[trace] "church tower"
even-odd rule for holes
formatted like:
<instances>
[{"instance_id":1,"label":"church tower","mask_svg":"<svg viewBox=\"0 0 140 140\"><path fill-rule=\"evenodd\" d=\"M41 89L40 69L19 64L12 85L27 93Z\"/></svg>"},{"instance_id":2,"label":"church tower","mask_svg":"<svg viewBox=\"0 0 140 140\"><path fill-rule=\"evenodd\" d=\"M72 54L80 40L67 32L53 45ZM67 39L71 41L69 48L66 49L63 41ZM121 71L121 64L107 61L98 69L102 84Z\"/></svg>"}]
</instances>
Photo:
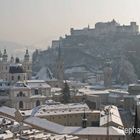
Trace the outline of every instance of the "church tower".
<instances>
[{"instance_id":1,"label":"church tower","mask_svg":"<svg viewBox=\"0 0 140 140\"><path fill-rule=\"evenodd\" d=\"M7 62L8 58L7 52L5 48L4 50L4 54L3 52L2 60L3 62Z\"/></svg>"},{"instance_id":2,"label":"church tower","mask_svg":"<svg viewBox=\"0 0 140 140\"><path fill-rule=\"evenodd\" d=\"M62 58L61 50L60 46L60 42L59 41L58 55L57 65L57 69L55 70L57 70L56 75L57 73L57 77L59 84L60 87L63 87L64 82L63 84L64 76L64 62Z\"/></svg>"},{"instance_id":3,"label":"church tower","mask_svg":"<svg viewBox=\"0 0 140 140\"><path fill-rule=\"evenodd\" d=\"M11 56L10 63L14 64L12 63L14 63L14 58L15 57Z\"/></svg>"},{"instance_id":4,"label":"church tower","mask_svg":"<svg viewBox=\"0 0 140 140\"><path fill-rule=\"evenodd\" d=\"M2 52L0 50L0 62L2 59Z\"/></svg>"},{"instance_id":5,"label":"church tower","mask_svg":"<svg viewBox=\"0 0 140 140\"><path fill-rule=\"evenodd\" d=\"M26 51L24 57L23 65L24 69L27 74L27 78L28 80L31 79L32 75L32 62L30 61L30 57L28 49L26 49Z\"/></svg>"},{"instance_id":6,"label":"church tower","mask_svg":"<svg viewBox=\"0 0 140 140\"><path fill-rule=\"evenodd\" d=\"M25 62L29 62L29 57L30 59L29 53L27 48L24 56L24 60Z\"/></svg>"},{"instance_id":7,"label":"church tower","mask_svg":"<svg viewBox=\"0 0 140 140\"><path fill-rule=\"evenodd\" d=\"M5 48L3 54L1 54L1 58L0 67L0 79L6 80L7 82L8 78L8 74L9 68L8 56L7 51Z\"/></svg>"},{"instance_id":8,"label":"church tower","mask_svg":"<svg viewBox=\"0 0 140 140\"><path fill-rule=\"evenodd\" d=\"M104 69L104 86L107 88L111 88L112 84L112 73L111 62L106 62Z\"/></svg>"}]
</instances>

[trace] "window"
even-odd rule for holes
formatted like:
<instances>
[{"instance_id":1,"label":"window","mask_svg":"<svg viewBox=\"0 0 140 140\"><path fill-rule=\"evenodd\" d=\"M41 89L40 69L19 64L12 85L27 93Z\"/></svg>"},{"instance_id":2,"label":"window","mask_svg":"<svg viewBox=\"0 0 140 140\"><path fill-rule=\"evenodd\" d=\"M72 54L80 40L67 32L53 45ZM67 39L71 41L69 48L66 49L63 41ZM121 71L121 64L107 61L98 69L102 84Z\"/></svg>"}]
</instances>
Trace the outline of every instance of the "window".
<instances>
[{"instance_id":1,"label":"window","mask_svg":"<svg viewBox=\"0 0 140 140\"><path fill-rule=\"evenodd\" d=\"M23 109L23 101L20 101L19 104L19 109Z\"/></svg>"},{"instance_id":2,"label":"window","mask_svg":"<svg viewBox=\"0 0 140 140\"><path fill-rule=\"evenodd\" d=\"M40 101L38 99L36 102L36 107L39 106L40 106Z\"/></svg>"},{"instance_id":3,"label":"window","mask_svg":"<svg viewBox=\"0 0 140 140\"><path fill-rule=\"evenodd\" d=\"M11 79L14 80L14 76L12 76Z\"/></svg>"},{"instance_id":4,"label":"window","mask_svg":"<svg viewBox=\"0 0 140 140\"><path fill-rule=\"evenodd\" d=\"M20 76L18 74L18 80L20 80Z\"/></svg>"},{"instance_id":5,"label":"window","mask_svg":"<svg viewBox=\"0 0 140 140\"><path fill-rule=\"evenodd\" d=\"M17 97L25 97L25 95L21 90L18 95L17 93Z\"/></svg>"}]
</instances>

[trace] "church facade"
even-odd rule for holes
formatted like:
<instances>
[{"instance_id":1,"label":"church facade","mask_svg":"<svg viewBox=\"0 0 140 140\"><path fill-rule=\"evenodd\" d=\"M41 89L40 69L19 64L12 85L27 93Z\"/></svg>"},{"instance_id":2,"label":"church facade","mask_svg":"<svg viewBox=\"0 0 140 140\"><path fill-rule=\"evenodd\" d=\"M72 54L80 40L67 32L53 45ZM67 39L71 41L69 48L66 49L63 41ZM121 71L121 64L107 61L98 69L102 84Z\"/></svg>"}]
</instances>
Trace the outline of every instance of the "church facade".
<instances>
[{"instance_id":1,"label":"church facade","mask_svg":"<svg viewBox=\"0 0 140 140\"><path fill-rule=\"evenodd\" d=\"M47 97L49 96L51 87L44 81L42 80L32 80L32 63L30 60L30 56L28 50L26 50L23 61L20 61L19 58L14 58L13 55L9 61L8 59L8 55L6 50L5 48L3 53L4 54L0 53L0 78L2 85L1 83L0 90L0 105L6 105L10 107L14 107L14 108L23 110L30 109L36 107L45 103ZM3 84L4 82L8 83L6 88L4 85L3 87L4 84ZM2 99L5 98L5 100Z\"/></svg>"},{"instance_id":2,"label":"church facade","mask_svg":"<svg viewBox=\"0 0 140 140\"><path fill-rule=\"evenodd\" d=\"M10 84L13 84L17 82L18 81L28 80L31 79L32 73L32 61L31 63L30 58L28 50L27 49L24 56L24 60L22 61L19 60L19 58L15 58L15 60L13 56L11 58L9 62L8 59L8 55L6 49L4 49L3 55L1 52L0 57L0 79L4 79L2 80L10 82Z\"/></svg>"}]
</instances>

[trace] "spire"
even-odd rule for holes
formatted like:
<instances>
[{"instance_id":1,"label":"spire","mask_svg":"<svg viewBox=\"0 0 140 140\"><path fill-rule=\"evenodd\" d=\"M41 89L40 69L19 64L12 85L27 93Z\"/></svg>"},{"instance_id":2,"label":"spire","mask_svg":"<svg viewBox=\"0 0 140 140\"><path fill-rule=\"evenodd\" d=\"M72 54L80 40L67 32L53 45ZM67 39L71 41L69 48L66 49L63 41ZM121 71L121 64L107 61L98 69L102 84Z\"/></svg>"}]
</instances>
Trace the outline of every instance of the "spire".
<instances>
[{"instance_id":1,"label":"spire","mask_svg":"<svg viewBox=\"0 0 140 140\"><path fill-rule=\"evenodd\" d=\"M0 63L2 60L2 52L0 50Z\"/></svg>"},{"instance_id":2,"label":"spire","mask_svg":"<svg viewBox=\"0 0 140 140\"><path fill-rule=\"evenodd\" d=\"M84 112L82 120L82 127L85 128L87 127L87 120L85 110L85 109L84 107Z\"/></svg>"},{"instance_id":3,"label":"spire","mask_svg":"<svg viewBox=\"0 0 140 140\"><path fill-rule=\"evenodd\" d=\"M0 59L2 56L2 52L0 50Z\"/></svg>"},{"instance_id":4,"label":"spire","mask_svg":"<svg viewBox=\"0 0 140 140\"><path fill-rule=\"evenodd\" d=\"M59 40L59 44L58 53L58 58L60 61L61 57L61 51L60 42Z\"/></svg>"},{"instance_id":5,"label":"spire","mask_svg":"<svg viewBox=\"0 0 140 140\"><path fill-rule=\"evenodd\" d=\"M8 54L7 53L6 49L4 49L4 55Z\"/></svg>"},{"instance_id":6,"label":"spire","mask_svg":"<svg viewBox=\"0 0 140 140\"><path fill-rule=\"evenodd\" d=\"M26 55L29 55L28 50L27 48L26 51Z\"/></svg>"},{"instance_id":7,"label":"spire","mask_svg":"<svg viewBox=\"0 0 140 140\"><path fill-rule=\"evenodd\" d=\"M10 62L13 63L14 63L14 57L12 55L11 58Z\"/></svg>"},{"instance_id":8,"label":"spire","mask_svg":"<svg viewBox=\"0 0 140 140\"><path fill-rule=\"evenodd\" d=\"M57 80L58 79L61 86L62 87L63 87L64 73L64 62L62 58L61 50L60 45L60 40L59 42L58 50L58 54L57 67L57 74L56 72L57 76Z\"/></svg>"}]
</instances>

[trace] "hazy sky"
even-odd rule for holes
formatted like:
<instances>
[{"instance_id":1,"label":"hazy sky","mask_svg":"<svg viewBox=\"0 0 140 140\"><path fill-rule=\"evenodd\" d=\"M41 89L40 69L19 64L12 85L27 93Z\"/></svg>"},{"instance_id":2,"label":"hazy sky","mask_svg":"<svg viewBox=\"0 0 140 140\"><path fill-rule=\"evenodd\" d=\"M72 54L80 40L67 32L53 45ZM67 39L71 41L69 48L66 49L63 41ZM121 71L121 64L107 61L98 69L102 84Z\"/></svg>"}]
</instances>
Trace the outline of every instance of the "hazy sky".
<instances>
[{"instance_id":1,"label":"hazy sky","mask_svg":"<svg viewBox=\"0 0 140 140\"><path fill-rule=\"evenodd\" d=\"M64 36L65 34L69 34L69 30L71 27L78 28L82 28L88 25L88 24L92 27L94 27L94 24L99 21L109 21L114 18L122 24L129 24L130 21L135 21L140 25L140 0L0 0L0 40L14 41L15 42L25 44L38 44L43 42L45 47L50 44L52 39L56 39L60 36Z\"/></svg>"}]
</instances>

